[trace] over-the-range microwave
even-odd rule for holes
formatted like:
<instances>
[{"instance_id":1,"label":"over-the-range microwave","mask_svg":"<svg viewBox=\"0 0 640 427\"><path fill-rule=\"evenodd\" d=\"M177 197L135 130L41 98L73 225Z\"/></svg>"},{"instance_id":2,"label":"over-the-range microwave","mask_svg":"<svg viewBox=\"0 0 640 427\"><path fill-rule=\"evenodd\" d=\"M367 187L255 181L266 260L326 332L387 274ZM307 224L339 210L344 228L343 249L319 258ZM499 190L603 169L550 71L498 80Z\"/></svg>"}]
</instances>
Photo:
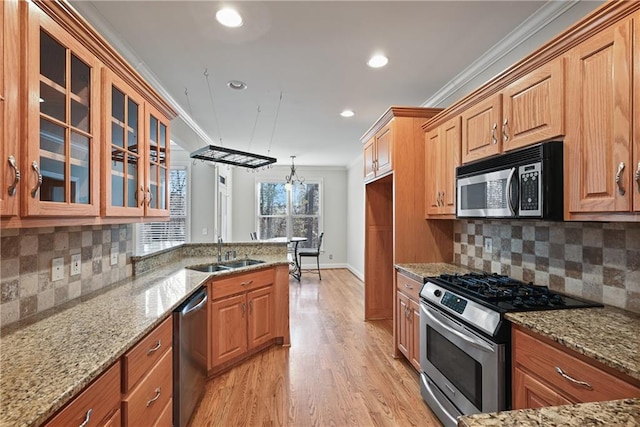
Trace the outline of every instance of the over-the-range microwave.
<instances>
[{"instance_id":1,"label":"over-the-range microwave","mask_svg":"<svg viewBox=\"0 0 640 427\"><path fill-rule=\"evenodd\" d=\"M457 197L456 202L456 216L462 218L511 218L557 220L563 220L563 145L561 141L550 141L460 166L456 170Z\"/></svg>"}]
</instances>

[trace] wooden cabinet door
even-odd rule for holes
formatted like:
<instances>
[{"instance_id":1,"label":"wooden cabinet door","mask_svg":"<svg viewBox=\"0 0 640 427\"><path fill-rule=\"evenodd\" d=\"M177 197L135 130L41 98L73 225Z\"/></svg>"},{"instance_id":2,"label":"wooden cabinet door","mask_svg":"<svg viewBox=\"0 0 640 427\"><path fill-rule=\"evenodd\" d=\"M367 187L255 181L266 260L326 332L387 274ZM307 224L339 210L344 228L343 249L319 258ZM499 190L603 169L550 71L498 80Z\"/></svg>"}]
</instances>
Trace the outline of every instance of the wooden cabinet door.
<instances>
[{"instance_id":1,"label":"wooden cabinet door","mask_svg":"<svg viewBox=\"0 0 640 427\"><path fill-rule=\"evenodd\" d=\"M502 146L502 139L500 133L500 126L502 114L502 96L500 94L479 103L471 107L462 113L462 153L461 157L463 163L469 162L500 153Z\"/></svg>"},{"instance_id":2,"label":"wooden cabinet door","mask_svg":"<svg viewBox=\"0 0 640 427\"><path fill-rule=\"evenodd\" d=\"M100 63L88 50L43 12L33 3L29 3L29 23L27 39L27 97L26 146L22 172L25 192L21 200L23 216L98 216L100 203L100 137L99 133L100 117Z\"/></svg>"},{"instance_id":3,"label":"wooden cabinet door","mask_svg":"<svg viewBox=\"0 0 640 427\"><path fill-rule=\"evenodd\" d=\"M393 164L392 160L393 154L393 136L392 127L394 120L393 118L388 124L383 127L377 132L375 137L376 143L376 162L375 169L376 177L385 174L393 169Z\"/></svg>"},{"instance_id":4,"label":"wooden cabinet door","mask_svg":"<svg viewBox=\"0 0 640 427\"><path fill-rule=\"evenodd\" d=\"M432 215L436 215L440 213L441 196L440 173L440 157L441 159L440 151L441 147L440 138L440 126L425 134L425 167L425 178L426 198L426 212L427 216Z\"/></svg>"},{"instance_id":5,"label":"wooden cabinet door","mask_svg":"<svg viewBox=\"0 0 640 427\"><path fill-rule=\"evenodd\" d=\"M411 336L411 341L410 356L409 360L415 369L419 372L421 371L420 364L420 307L418 303L412 300L409 300L410 310Z\"/></svg>"},{"instance_id":6,"label":"wooden cabinet door","mask_svg":"<svg viewBox=\"0 0 640 427\"><path fill-rule=\"evenodd\" d=\"M211 302L211 308L210 312L211 320L210 324L211 328L211 367L214 367L243 354L247 352L247 310L246 295L232 296Z\"/></svg>"},{"instance_id":7,"label":"wooden cabinet door","mask_svg":"<svg viewBox=\"0 0 640 427\"><path fill-rule=\"evenodd\" d=\"M640 13L635 13L633 21L634 23L634 46L636 46L636 53L633 58L634 62L633 68L634 72L633 89L634 87L634 111L636 112L633 125L634 133L633 160L631 173L633 173L633 207L635 212L640 212L640 118L638 114L640 110L640 54L637 54L637 50L640 45Z\"/></svg>"},{"instance_id":8,"label":"wooden cabinet door","mask_svg":"<svg viewBox=\"0 0 640 427\"><path fill-rule=\"evenodd\" d=\"M631 21L626 21L606 29L569 51L567 63L568 72L567 89L567 133L564 150L565 176L565 198L569 213L610 212L629 211L631 207L631 181L633 167L631 163L631 48Z\"/></svg>"},{"instance_id":9,"label":"wooden cabinet door","mask_svg":"<svg viewBox=\"0 0 640 427\"><path fill-rule=\"evenodd\" d=\"M19 78L19 53L18 4L18 0L4 0L0 5L0 143L0 216L14 216L19 214L19 202L21 194L19 183L20 175L20 168L19 137L18 133L19 125L18 102Z\"/></svg>"},{"instance_id":10,"label":"wooden cabinet door","mask_svg":"<svg viewBox=\"0 0 640 427\"><path fill-rule=\"evenodd\" d=\"M363 146L364 168L364 177L365 181L368 180L373 179L375 176L375 137L373 137Z\"/></svg>"},{"instance_id":11,"label":"wooden cabinet door","mask_svg":"<svg viewBox=\"0 0 640 427\"><path fill-rule=\"evenodd\" d=\"M457 117L446 122L441 128L441 156L439 164L441 169L439 173L441 185L440 186L442 193L443 191L440 213L445 214L455 214L456 192L456 169L460 164L461 160L460 156L461 142L461 117Z\"/></svg>"},{"instance_id":12,"label":"wooden cabinet door","mask_svg":"<svg viewBox=\"0 0 640 427\"><path fill-rule=\"evenodd\" d=\"M156 109L149 104L145 104L146 117L145 132L146 141L145 146L145 212L145 216L162 217L169 217L169 187L170 171L169 166L170 144L170 134L169 121Z\"/></svg>"},{"instance_id":13,"label":"wooden cabinet door","mask_svg":"<svg viewBox=\"0 0 640 427\"><path fill-rule=\"evenodd\" d=\"M271 340L274 336L274 317L275 313L274 308L274 298L273 285L268 287L249 292L247 296L249 312L248 323L248 348L253 349Z\"/></svg>"},{"instance_id":14,"label":"wooden cabinet door","mask_svg":"<svg viewBox=\"0 0 640 427\"><path fill-rule=\"evenodd\" d=\"M397 292L396 302L397 306L396 312L397 322L396 322L398 342L398 348L407 359L411 360L411 348L412 332L410 329L410 313L409 300L407 296L400 292Z\"/></svg>"},{"instance_id":15,"label":"wooden cabinet door","mask_svg":"<svg viewBox=\"0 0 640 427\"><path fill-rule=\"evenodd\" d=\"M515 368L513 382L513 409L521 409L538 408L568 404L572 403L553 389L544 384L531 375L518 368Z\"/></svg>"},{"instance_id":16,"label":"wooden cabinet door","mask_svg":"<svg viewBox=\"0 0 640 427\"><path fill-rule=\"evenodd\" d=\"M564 58L561 57L535 70L508 86L503 92L503 121L501 127L501 135L504 151L515 149L554 138L564 134Z\"/></svg>"},{"instance_id":17,"label":"wooden cabinet door","mask_svg":"<svg viewBox=\"0 0 640 427\"><path fill-rule=\"evenodd\" d=\"M104 216L143 216L145 209L145 165L142 160L146 158L144 139L144 103L134 90L113 72L104 67L102 75L104 118L105 122L103 127L104 145L102 164L103 170L102 174L101 211Z\"/></svg>"}]
</instances>

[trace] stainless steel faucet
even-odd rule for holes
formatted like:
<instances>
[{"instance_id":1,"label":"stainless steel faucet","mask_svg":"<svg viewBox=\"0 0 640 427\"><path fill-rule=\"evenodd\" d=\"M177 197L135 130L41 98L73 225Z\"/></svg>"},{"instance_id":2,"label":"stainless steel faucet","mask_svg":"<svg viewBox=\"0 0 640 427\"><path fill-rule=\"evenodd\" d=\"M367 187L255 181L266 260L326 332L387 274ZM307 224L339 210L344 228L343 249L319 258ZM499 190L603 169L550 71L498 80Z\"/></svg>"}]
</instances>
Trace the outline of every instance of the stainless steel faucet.
<instances>
[{"instance_id":1,"label":"stainless steel faucet","mask_svg":"<svg viewBox=\"0 0 640 427\"><path fill-rule=\"evenodd\" d=\"M217 247L217 261L220 262L222 261L222 245L223 241L221 236L218 236Z\"/></svg>"}]
</instances>

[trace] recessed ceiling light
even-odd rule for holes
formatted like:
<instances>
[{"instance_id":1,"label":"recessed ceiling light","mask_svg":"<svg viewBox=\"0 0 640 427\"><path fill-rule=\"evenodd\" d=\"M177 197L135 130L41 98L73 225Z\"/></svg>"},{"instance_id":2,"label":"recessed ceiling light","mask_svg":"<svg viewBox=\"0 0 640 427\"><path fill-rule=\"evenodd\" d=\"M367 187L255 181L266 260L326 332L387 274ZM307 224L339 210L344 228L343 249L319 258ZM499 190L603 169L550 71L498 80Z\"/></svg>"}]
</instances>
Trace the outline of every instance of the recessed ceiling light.
<instances>
[{"instance_id":1,"label":"recessed ceiling light","mask_svg":"<svg viewBox=\"0 0 640 427\"><path fill-rule=\"evenodd\" d=\"M235 9L228 7L221 9L216 13L216 18L219 23L225 26L233 28L239 27L243 25L243 21L241 16Z\"/></svg>"},{"instance_id":2,"label":"recessed ceiling light","mask_svg":"<svg viewBox=\"0 0 640 427\"><path fill-rule=\"evenodd\" d=\"M373 68L379 68L384 66L388 64L388 59L386 56L379 54L372 56L367 63L367 65Z\"/></svg>"},{"instance_id":3,"label":"recessed ceiling light","mask_svg":"<svg viewBox=\"0 0 640 427\"><path fill-rule=\"evenodd\" d=\"M340 115L343 117L347 117L345 118L352 117L355 115L354 111L350 110L345 110L340 113Z\"/></svg>"},{"instance_id":4,"label":"recessed ceiling light","mask_svg":"<svg viewBox=\"0 0 640 427\"><path fill-rule=\"evenodd\" d=\"M227 83L227 84L229 88L236 90L243 90L247 88L247 86L244 82L237 80L232 80Z\"/></svg>"}]
</instances>

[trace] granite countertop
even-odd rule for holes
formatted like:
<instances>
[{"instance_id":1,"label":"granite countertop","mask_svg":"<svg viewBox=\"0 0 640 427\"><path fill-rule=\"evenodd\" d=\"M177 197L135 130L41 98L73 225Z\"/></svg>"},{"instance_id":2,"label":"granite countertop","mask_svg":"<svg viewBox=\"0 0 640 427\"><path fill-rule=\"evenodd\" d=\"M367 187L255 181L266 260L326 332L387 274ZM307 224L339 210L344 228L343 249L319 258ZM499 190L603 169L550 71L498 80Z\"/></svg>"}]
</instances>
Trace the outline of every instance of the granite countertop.
<instances>
[{"instance_id":1,"label":"granite countertop","mask_svg":"<svg viewBox=\"0 0 640 427\"><path fill-rule=\"evenodd\" d=\"M0 426L39 426L158 324L191 294L213 276L222 276L288 263L285 255L258 255L265 263L217 273L202 273L184 268L185 266L210 263L211 257L190 257L155 268L148 273L132 277L104 290L73 301L61 307L3 328L0 337Z\"/></svg>"},{"instance_id":2,"label":"granite countertop","mask_svg":"<svg viewBox=\"0 0 640 427\"><path fill-rule=\"evenodd\" d=\"M519 410L466 416L458 418L458 427L482 427L491 426L514 427L543 427L556 426L577 427L600 426L635 426L640 425L640 398L601 402L585 403L535 409Z\"/></svg>"},{"instance_id":3,"label":"granite countertop","mask_svg":"<svg viewBox=\"0 0 640 427\"><path fill-rule=\"evenodd\" d=\"M437 276L441 274L465 274L476 270L469 267L448 263L405 263L401 264L396 264L395 268L401 272L417 281L422 282L424 278L429 277Z\"/></svg>"}]
</instances>

